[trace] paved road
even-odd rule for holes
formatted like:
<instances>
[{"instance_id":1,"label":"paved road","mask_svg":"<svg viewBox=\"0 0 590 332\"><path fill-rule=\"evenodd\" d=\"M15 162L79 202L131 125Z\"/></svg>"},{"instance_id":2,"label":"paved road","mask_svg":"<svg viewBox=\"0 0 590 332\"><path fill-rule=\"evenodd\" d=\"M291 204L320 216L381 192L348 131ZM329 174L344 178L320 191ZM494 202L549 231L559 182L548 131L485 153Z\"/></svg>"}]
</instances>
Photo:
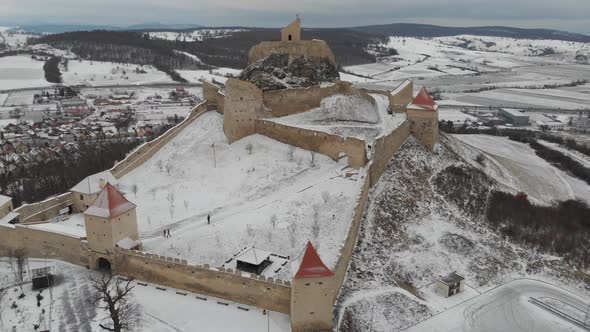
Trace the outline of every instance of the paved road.
<instances>
[{"instance_id":1,"label":"paved road","mask_svg":"<svg viewBox=\"0 0 590 332\"><path fill-rule=\"evenodd\" d=\"M507 331L516 332L526 332L583 331L583 329L528 302L529 297L550 297L567 303L576 307L586 309L590 304L589 300L555 286L534 280L516 280L476 297L409 328L407 331L425 331L454 332L458 331L489 332L503 332Z\"/></svg>"}]
</instances>

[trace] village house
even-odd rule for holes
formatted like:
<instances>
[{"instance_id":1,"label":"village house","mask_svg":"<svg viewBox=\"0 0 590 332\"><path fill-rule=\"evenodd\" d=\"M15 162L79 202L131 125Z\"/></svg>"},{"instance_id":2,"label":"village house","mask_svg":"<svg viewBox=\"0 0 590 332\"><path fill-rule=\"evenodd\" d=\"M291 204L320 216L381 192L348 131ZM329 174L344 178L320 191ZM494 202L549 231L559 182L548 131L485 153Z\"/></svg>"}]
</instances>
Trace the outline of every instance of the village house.
<instances>
[{"instance_id":1,"label":"village house","mask_svg":"<svg viewBox=\"0 0 590 332\"><path fill-rule=\"evenodd\" d=\"M446 298L457 294L463 290L464 286L464 277L459 275L454 272L438 279L435 285L435 292L441 296Z\"/></svg>"}]
</instances>

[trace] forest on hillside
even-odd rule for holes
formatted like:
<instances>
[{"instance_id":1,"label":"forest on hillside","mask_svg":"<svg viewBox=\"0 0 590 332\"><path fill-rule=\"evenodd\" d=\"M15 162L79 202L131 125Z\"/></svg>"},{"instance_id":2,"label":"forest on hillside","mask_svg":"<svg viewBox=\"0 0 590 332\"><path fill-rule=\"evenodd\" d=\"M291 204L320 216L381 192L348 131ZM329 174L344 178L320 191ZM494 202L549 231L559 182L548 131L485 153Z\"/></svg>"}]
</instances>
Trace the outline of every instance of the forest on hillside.
<instances>
[{"instance_id":1,"label":"forest on hillside","mask_svg":"<svg viewBox=\"0 0 590 332\"><path fill-rule=\"evenodd\" d=\"M255 29L244 31L237 31L224 38L211 38L200 41L170 40L162 40L150 38L147 34L140 32L114 31L105 31L101 30L85 32L71 32L44 36L30 42L36 44L45 43L57 48L70 50L82 58L88 60L152 65L161 70L169 72L179 69L207 69L208 65L212 66L236 68L243 68L247 66L248 52L251 47L262 41L273 40L278 40L280 35L279 29ZM303 29L302 34L302 39L321 39L326 41L332 49L340 66L345 66L376 62L376 56L366 50L370 45L386 41L386 37L347 29ZM174 51L181 51L190 53L199 57L201 62L183 54ZM387 55L391 55L391 50L384 50Z\"/></svg>"},{"instance_id":2,"label":"forest on hillside","mask_svg":"<svg viewBox=\"0 0 590 332\"><path fill-rule=\"evenodd\" d=\"M82 59L96 61L106 61L118 63L128 63L142 65L151 65L169 75L175 80L180 82L184 81L175 70L180 69L205 69L209 67L188 56L174 51L169 42L151 39L139 32L105 31L99 31L88 32L82 31L51 35L47 35L29 42L33 44L45 43L59 49L70 50Z\"/></svg>"}]
</instances>

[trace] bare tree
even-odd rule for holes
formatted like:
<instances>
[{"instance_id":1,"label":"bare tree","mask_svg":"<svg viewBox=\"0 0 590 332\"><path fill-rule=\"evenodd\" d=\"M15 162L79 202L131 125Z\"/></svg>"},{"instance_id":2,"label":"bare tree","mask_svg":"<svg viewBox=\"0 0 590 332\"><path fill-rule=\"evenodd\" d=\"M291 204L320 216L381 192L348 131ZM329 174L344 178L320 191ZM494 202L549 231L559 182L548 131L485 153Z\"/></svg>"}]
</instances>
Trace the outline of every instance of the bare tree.
<instances>
[{"instance_id":1,"label":"bare tree","mask_svg":"<svg viewBox=\"0 0 590 332\"><path fill-rule=\"evenodd\" d=\"M251 155L253 151L253 145L252 143L248 143L245 148L249 155Z\"/></svg>"},{"instance_id":2,"label":"bare tree","mask_svg":"<svg viewBox=\"0 0 590 332\"><path fill-rule=\"evenodd\" d=\"M140 325L141 310L138 304L133 301L133 295L132 291L134 287L129 280L125 281L109 273L101 273L103 274L91 275L91 283L95 293L92 299L94 305L99 308L108 311L108 316L98 326L104 330L118 332L126 330L130 330Z\"/></svg>"},{"instance_id":3,"label":"bare tree","mask_svg":"<svg viewBox=\"0 0 590 332\"><path fill-rule=\"evenodd\" d=\"M10 257L11 268L15 276L16 281L18 282L21 289L21 293L25 293L23 291L22 285L24 281L24 276L25 268L28 263L28 259L26 250L21 248L22 249L16 249L12 251Z\"/></svg>"},{"instance_id":4,"label":"bare tree","mask_svg":"<svg viewBox=\"0 0 590 332\"><path fill-rule=\"evenodd\" d=\"M172 171L173 167L173 166L172 162L168 161L165 166L166 171L168 175L170 175Z\"/></svg>"},{"instance_id":5,"label":"bare tree","mask_svg":"<svg viewBox=\"0 0 590 332\"><path fill-rule=\"evenodd\" d=\"M173 219L174 215L174 210L175 208L174 203L175 199L175 195L173 191L170 191L167 195L167 197L166 197L170 204L169 209L170 214L170 218Z\"/></svg>"},{"instance_id":6,"label":"bare tree","mask_svg":"<svg viewBox=\"0 0 590 332\"><path fill-rule=\"evenodd\" d=\"M166 197L170 204L170 205L174 205L175 197L175 195L173 191L170 191L167 195Z\"/></svg>"},{"instance_id":7,"label":"bare tree","mask_svg":"<svg viewBox=\"0 0 590 332\"><path fill-rule=\"evenodd\" d=\"M322 198L325 204L326 203L329 201L330 197L330 195L328 191L323 191L322 194Z\"/></svg>"},{"instance_id":8,"label":"bare tree","mask_svg":"<svg viewBox=\"0 0 590 332\"><path fill-rule=\"evenodd\" d=\"M6 295L6 290L2 288L0 288L0 327L3 327L3 324L2 313L4 309L4 307L2 304L4 299L5 293Z\"/></svg>"},{"instance_id":9,"label":"bare tree","mask_svg":"<svg viewBox=\"0 0 590 332\"><path fill-rule=\"evenodd\" d=\"M296 221L293 221L288 227L290 243L292 248L294 248L296 244L297 240L297 228Z\"/></svg>"},{"instance_id":10,"label":"bare tree","mask_svg":"<svg viewBox=\"0 0 590 332\"><path fill-rule=\"evenodd\" d=\"M314 242L318 243L317 239L318 239L320 231L319 218L319 207L318 205L314 205L312 206L313 214L312 234L315 241Z\"/></svg>"},{"instance_id":11,"label":"bare tree","mask_svg":"<svg viewBox=\"0 0 590 332\"><path fill-rule=\"evenodd\" d=\"M138 188L137 184L133 184L131 188L132 192L133 192L135 197L137 196Z\"/></svg>"},{"instance_id":12,"label":"bare tree","mask_svg":"<svg viewBox=\"0 0 590 332\"><path fill-rule=\"evenodd\" d=\"M293 160L294 162L294 157L295 149L297 149L293 146L289 146L287 154L288 158L288 161L292 162Z\"/></svg>"}]
</instances>

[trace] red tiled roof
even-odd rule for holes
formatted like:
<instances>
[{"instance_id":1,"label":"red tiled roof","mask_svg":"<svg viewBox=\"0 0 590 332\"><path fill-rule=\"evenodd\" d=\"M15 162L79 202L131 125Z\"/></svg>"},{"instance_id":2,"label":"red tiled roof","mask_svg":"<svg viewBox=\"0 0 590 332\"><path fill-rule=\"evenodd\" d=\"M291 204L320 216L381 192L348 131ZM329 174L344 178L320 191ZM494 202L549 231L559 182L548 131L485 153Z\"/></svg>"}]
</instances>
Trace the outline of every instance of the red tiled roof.
<instances>
[{"instance_id":1,"label":"red tiled roof","mask_svg":"<svg viewBox=\"0 0 590 332\"><path fill-rule=\"evenodd\" d=\"M85 212L85 214L111 219L116 217L136 207L136 205L128 201L117 189L107 182L107 183L93 203Z\"/></svg>"},{"instance_id":2,"label":"red tiled roof","mask_svg":"<svg viewBox=\"0 0 590 332\"><path fill-rule=\"evenodd\" d=\"M423 87L418 94L414 99L411 105L415 105L419 106L425 110L431 111L435 111L435 102L428 92L425 87Z\"/></svg>"},{"instance_id":3,"label":"red tiled roof","mask_svg":"<svg viewBox=\"0 0 590 332\"><path fill-rule=\"evenodd\" d=\"M298 271L295 276L295 279L303 278L316 277L322 277L333 276L334 274L323 262L316 251L311 242L308 242L307 246Z\"/></svg>"}]
</instances>

